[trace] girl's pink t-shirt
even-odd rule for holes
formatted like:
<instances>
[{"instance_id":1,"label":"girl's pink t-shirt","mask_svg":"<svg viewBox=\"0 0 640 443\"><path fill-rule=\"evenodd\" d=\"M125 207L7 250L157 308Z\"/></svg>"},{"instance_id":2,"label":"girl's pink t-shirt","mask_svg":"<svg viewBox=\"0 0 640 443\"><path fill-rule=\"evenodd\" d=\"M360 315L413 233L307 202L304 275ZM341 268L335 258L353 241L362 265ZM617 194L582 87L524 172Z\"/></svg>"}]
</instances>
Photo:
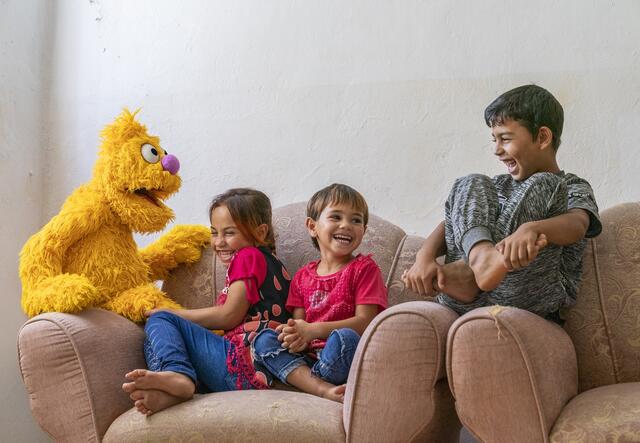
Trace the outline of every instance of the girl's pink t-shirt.
<instances>
[{"instance_id":1,"label":"girl's pink t-shirt","mask_svg":"<svg viewBox=\"0 0 640 443\"><path fill-rule=\"evenodd\" d=\"M316 272L320 260L311 262L297 272L292 280L286 306L289 311L300 307L305 309L305 320L310 323L345 320L354 316L356 305L368 304L377 305L380 312L388 306L387 290L382 279L381 271L370 255L363 255L359 254L343 269L330 275L320 276ZM323 348L327 340L313 340L309 346L313 349Z\"/></svg>"}]
</instances>

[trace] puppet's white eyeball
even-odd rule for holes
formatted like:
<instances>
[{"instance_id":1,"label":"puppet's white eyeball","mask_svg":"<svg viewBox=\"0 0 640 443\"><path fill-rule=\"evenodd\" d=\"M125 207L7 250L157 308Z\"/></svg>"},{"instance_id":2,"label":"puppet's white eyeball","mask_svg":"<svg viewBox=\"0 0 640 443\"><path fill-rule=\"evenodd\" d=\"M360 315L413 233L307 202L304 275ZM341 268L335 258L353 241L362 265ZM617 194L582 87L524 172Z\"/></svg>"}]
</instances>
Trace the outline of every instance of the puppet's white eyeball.
<instances>
[{"instance_id":1,"label":"puppet's white eyeball","mask_svg":"<svg viewBox=\"0 0 640 443\"><path fill-rule=\"evenodd\" d=\"M147 162L152 164L157 163L160 159L159 153L157 148L150 144L146 143L141 146L141 155Z\"/></svg>"}]
</instances>

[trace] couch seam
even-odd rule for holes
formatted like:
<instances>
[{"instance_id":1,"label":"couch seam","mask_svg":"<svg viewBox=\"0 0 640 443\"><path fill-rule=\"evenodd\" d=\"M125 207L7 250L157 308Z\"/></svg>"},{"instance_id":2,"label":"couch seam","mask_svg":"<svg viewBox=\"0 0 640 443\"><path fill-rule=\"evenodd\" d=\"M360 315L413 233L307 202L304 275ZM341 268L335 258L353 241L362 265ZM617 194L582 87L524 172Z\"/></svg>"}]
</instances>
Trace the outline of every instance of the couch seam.
<instances>
[{"instance_id":1,"label":"couch seam","mask_svg":"<svg viewBox=\"0 0 640 443\"><path fill-rule=\"evenodd\" d=\"M400 255L408 235L405 233L404 237L400 241L396 249L391 265L390 270L385 283L385 285L387 288L390 284L399 260Z\"/></svg>"},{"instance_id":2,"label":"couch seam","mask_svg":"<svg viewBox=\"0 0 640 443\"><path fill-rule=\"evenodd\" d=\"M542 405L539 398L538 391L538 384L533 371L529 360L525 352L523 352L523 346L522 341L518 333L511 326L509 322L502 322L514 338L518 346L518 349L525 364L529 376L530 384L533 393L538 414L539 423L542 433L543 441L548 441L549 433L551 429L545 431L542 409ZM495 319L499 321L497 317Z\"/></svg>"},{"instance_id":3,"label":"couch seam","mask_svg":"<svg viewBox=\"0 0 640 443\"><path fill-rule=\"evenodd\" d=\"M402 314L406 314L415 315L427 320L432 329L435 330L433 322L429 317L417 312L408 310L401 310L403 311L395 312L383 317L374 327L374 328L363 345L366 348L369 344L374 333L385 320L392 317ZM354 394L351 399L350 404L350 410L353 411L353 408L356 402L356 394L358 391L358 384L354 388ZM354 414L350 414L348 425L348 429L352 429ZM345 430L346 442L352 442L351 433L347 435L346 428ZM360 379L360 374L362 370L362 365L359 365L356 375L358 380ZM437 380L435 380L438 377L434 377L432 388L434 387ZM424 430L426 425L423 425L419 431ZM418 434L414 433L411 438ZM438 345L440 345L440 341L438 341ZM441 358L438 355L438 360Z\"/></svg>"},{"instance_id":4,"label":"couch seam","mask_svg":"<svg viewBox=\"0 0 640 443\"><path fill-rule=\"evenodd\" d=\"M530 386L535 385L535 381L533 376L529 362L522 351L521 341L518 335L514 333L510 325L504 322L501 322L511 334L516 342L521 356L524 361L530 381ZM532 389L538 414L539 424L544 432L543 420L542 419L539 399L534 388ZM475 317L467 319L456 326L454 333L462 327L465 324L473 320L499 321L497 317L493 320L484 316L479 318ZM452 378L449 378L450 384L450 389L455 400L454 386L454 382ZM450 366L450 359L453 352L448 352L447 364ZM543 433L543 440L548 442L548 437ZM458 414L459 418L460 414Z\"/></svg>"},{"instance_id":5,"label":"couch seam","mask_svg":"<svg viewBox=\"0 0 640 443\"><path fill-rule=\"evenodd\" d=\"M603 322L607 336L607 339L611 353L611 361L613 368L613 372L615 383L619 383L619 377L613 343L611 337L611 332L608 319L604 305L602 283L600 274L599 261L597 255L597 248L595 239L590 239L597 287L599 303L603 318Z\"/></svg>"},{"instance_id":6,"label":"couch seam","mask_svg":"<svg viewBox=\"0 0 640 443\"><path fill-rule=\"evenodd\" d=\"M30 321L21 327L20 332L28 324L34 324L41 321L52 323L60 329L69 340L72 346L74 352L77 357L83 378L85 387L88 385L84 363L78 351L75 340L73 338L66 329L61 326L61 322L58 320L54 320L50 318L40 318L34 321ZM97 436L97 427L95 413L95 406L88 389L83 389L91 407L91 416L93 427L93 432L96 443L102 440ZM22 372L22 366L21 368L21 374Z\"/></svg>"}]
</instances>

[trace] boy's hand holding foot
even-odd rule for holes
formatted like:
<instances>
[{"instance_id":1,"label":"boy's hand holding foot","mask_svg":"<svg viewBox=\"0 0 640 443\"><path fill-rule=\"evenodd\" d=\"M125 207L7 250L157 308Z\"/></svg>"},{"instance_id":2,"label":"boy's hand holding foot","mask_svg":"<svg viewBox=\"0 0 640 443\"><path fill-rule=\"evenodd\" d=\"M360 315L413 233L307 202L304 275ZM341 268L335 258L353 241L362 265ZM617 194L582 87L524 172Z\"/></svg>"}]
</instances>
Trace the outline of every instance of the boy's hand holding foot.
<instances>
[{"instance_id":1,"label":"boy's hand holding foot","mask_svg":"<svg viewBox=\"0 0 640 443\"><path fill-rule=\"evenodd\" d=\"M421 295L429 297L435 296L440 290L438 283L443 277L442 272L442 267L433 259L428 260L417 257L416 261L409 270L405 270L401 278L403 282L408 288Z\"/></svg>"},{"instance_id":2,"label":"boy's hand holding foot","mask_svg":"<svg viewBox=\"0 0 640 443\"><path fill-rule=\"evenodd\" d=\"M547 238L545 234L538 232L535 228L533 223L525 223L518 228L514 233L505 238L496 245L496 249L502 254L505 266L509 271L521 269L529 265L537 256L540 250L547 246Z\"/></svg>"}]
</instances>

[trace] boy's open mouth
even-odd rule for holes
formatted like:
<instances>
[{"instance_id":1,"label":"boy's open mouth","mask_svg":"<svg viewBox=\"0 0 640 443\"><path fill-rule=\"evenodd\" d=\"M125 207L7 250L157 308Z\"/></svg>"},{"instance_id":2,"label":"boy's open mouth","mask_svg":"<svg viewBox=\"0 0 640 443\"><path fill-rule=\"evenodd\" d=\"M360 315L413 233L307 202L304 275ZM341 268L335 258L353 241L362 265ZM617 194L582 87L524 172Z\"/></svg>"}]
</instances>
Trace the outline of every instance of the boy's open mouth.
<instances>
[{"instance_id":1,"label":"boy's open mouth","mask_svg":"<svg viewBox=\"0 0 640 443\"><path fill-rule=\"evenodd\" d=\"M352 237L347 235L341 234L335 234L333 237L333 239L339 242L339 243L347 245L351 243L352 239Z\"/></svg>"},{"instance_id":2,"label":"boy's open mouth","mask_svg":"<svg viewBox=\"0 0 640 443\"><path fill-rule=\"evenodd\" d=\"M517 171L517 164L515 161L511 160L503 160L503 162L506 166L508 170L509 173L512 174Z\"/></svg>"}]
</instances>

